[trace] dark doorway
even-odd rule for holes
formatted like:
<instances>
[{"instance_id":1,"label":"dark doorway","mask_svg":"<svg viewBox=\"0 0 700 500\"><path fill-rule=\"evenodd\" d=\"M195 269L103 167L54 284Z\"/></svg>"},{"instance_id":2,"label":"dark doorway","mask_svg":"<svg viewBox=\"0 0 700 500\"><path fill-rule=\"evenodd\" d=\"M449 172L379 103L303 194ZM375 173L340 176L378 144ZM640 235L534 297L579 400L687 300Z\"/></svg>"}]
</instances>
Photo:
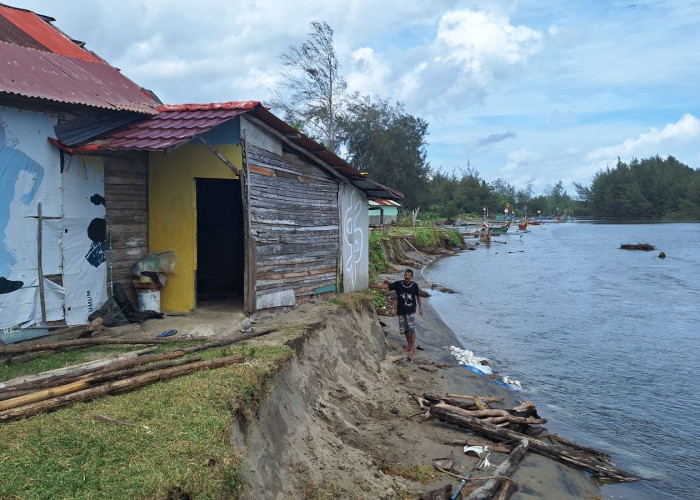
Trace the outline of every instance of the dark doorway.
<instances>
[{"instance_id":1,"label":"dark doorway","mask_svg":"<svg viewBox=\"0 0 700 500\"><path fill-rule=\"evenodd\" d=\"M197 262L196 285L197 302L226 300L243 297L244 288L243 283L245 263L243 229L243 210L239 180L197 178L196 183L197 215Z\"/></svg>"}]
</instances>

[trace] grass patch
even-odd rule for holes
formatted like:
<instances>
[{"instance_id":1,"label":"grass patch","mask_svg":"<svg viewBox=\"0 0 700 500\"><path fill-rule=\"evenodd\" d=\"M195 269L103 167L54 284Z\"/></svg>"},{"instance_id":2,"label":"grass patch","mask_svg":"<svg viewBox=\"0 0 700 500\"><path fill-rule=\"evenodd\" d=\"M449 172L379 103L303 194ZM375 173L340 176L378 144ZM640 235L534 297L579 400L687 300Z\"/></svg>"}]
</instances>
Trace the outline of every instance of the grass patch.
<instances>
[{"instance_id":1,"label":"grass patch","mask_svg":"<svg viewBox=\"0 0 700 500\"><path fill-rule=\"evenodd\" d=\"M418 482L422 484L429 484L433 482L437 479L434 468L420 464L414 464L409 467L396 466L385 471L385 473L395 476L400 476L410 480Z\"/></svg>"},{"instance_id":2,"label":"grass patch","mask_svg":"<svg viewBox=\"0 0 700 500\"><path fill-rule=\"evenodd\" d=\"M264 397L266 382L279 364L293 355L287 346L244 346L238 345L212 349L198 353L206 358L235 354L245 354L246 363L202 372L158 383L127 394L105 397L20 421L3 424L0 445L0 479L2 498L13 499L110 499L165 498L180 491L198 499L234 498L243 484L243 458L230 444L231 426L239 401L256 404ZM93 419L98 414L129 422L132 427L122 427ZM39 359L31 362L49 369L54 362ZM90 352L81 352L81 356L89 356Z\"/></svg>"}]
</instances>

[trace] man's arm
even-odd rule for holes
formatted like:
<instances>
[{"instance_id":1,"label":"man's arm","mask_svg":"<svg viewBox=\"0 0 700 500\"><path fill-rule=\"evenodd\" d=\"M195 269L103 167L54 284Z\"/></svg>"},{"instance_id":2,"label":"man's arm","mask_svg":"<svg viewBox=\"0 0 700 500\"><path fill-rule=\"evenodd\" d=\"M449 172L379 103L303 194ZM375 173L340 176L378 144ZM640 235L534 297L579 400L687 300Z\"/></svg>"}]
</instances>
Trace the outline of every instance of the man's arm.
<instances>
[{"instance_id":1,"label":"man's arm","mask_svg":"<svg viewBox=\"0 0 700 500\"><path fill-rule=\"evenodd\" d=\"M424 317L423 316L422 300L420 294L420 289L417 285L417 293L416 298L417 296L417 301L419 312L420 317Z\"/></svg>"},{"instance_id":2,"label":"man's arm","mask_svg":"<svg viewBox=\"0 0 700 500\"><path fill-rule=\"evenodd\" d=\"M387 282L385 282L381 284L369 284L368 287L374 289L388 289L389 287L389 283Z\"/></svg>"}]
</instances>

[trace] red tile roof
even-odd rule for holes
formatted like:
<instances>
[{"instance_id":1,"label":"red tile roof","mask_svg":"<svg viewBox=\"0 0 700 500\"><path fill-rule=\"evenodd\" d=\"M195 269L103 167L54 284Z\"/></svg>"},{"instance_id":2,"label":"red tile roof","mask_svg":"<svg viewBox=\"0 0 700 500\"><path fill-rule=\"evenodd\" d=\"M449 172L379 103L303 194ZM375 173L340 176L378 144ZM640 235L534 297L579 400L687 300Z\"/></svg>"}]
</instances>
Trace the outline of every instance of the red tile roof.
<instances>
[{"instance_id":1,"label":"red tile roof","mask_svg":"<svg viewBox=\"0 0 700 500\"><path fill-rule=\"evenodd\" d=\"M154 115L158 103L139 86L91 52L87 51L56 28L46 18L24 9L19 9L0 4L0 99L4 95L15 97L39 99L65 104L82 105L111 110L132 111Z\"/></svg>"}]
</instances>

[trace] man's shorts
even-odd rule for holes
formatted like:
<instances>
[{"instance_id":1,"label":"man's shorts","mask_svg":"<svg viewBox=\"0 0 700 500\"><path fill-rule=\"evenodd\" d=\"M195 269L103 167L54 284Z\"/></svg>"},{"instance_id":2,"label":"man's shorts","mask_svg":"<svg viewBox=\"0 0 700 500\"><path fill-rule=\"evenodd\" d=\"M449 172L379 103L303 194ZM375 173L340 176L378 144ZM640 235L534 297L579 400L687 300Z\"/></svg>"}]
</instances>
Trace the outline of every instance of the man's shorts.
<instances>
[{"instance_id":1,"label":"man's shorts","mask_svg":"<svg viewBox=\"0 0 700 500\"><path fill-rule=\"evenodd\" d=\"M402 315L398 315L399 325L399 333L415 333L415 312L410 314Z\"/></svg>"}]
</instances>

